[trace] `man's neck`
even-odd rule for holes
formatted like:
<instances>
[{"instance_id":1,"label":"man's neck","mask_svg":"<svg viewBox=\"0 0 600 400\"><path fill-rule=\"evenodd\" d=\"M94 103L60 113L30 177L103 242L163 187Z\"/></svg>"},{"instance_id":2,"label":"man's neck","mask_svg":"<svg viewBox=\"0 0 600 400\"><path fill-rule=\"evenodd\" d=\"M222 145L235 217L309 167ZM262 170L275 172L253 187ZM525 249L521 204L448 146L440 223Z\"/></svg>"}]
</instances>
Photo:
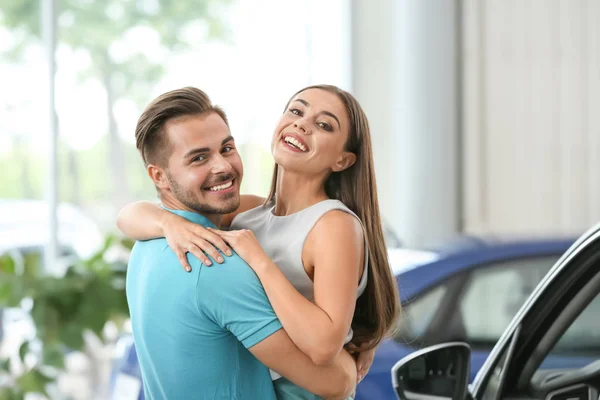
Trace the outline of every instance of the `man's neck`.
<instances>
[{"instance_id":1,"label":"man's neck","mask_svg":"<svg viewBox=\"0 0 600 400\"><path fill-rule=\"evenodd\" d=\"M165 198L164 197L160 199L163 206L169 209L175 210L186 211L201 215L206 218L216 226L220 228L222 222L223 216L222 214L212 214L200 213L197 211L188 207L179 201L175 199Z\"/></svg>"}]
</instances>

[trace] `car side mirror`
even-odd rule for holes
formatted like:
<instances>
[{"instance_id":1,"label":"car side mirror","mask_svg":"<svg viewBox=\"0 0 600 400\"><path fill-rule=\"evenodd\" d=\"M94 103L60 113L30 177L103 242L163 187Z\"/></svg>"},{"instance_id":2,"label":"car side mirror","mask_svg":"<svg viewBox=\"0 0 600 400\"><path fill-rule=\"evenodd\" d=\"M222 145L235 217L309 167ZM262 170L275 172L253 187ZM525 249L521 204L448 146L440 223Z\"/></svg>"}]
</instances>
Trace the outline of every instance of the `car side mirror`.
<instances>
[{"instance_id":1,"label":"car side mirror","mask_svg":"<svg viewBox=\"0 0 600 400\"><path fill-rule=\"evenodd\" d=\"M460 342L451 342L428 347L410 354L396 363L392 369L392 383L399 400L423 400L427 399L448 400L464 400L467 396L470 372L470 348L468 344Z\"/></svg>"}]
</instances>

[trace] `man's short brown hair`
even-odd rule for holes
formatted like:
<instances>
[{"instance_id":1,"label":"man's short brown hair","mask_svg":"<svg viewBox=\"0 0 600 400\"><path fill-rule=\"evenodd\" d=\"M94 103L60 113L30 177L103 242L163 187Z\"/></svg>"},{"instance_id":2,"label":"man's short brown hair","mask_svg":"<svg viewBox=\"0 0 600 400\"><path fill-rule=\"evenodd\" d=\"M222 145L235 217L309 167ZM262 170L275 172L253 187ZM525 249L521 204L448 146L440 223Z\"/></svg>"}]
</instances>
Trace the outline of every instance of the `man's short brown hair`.
<instances>
[{"instance_id":1,"label":"man's short brown hair","mask_svg":"<svg viewBox=\"0 0 600 400\"><path fill-rule=\"evenodd\" d=\"M164 127L169 120L186 116L195 116L212 112L216 113L229 125L225 112L219 107L212 104L210 99L206 93L194 87L186 87L165 93L158 97L148 105L138 120L135 133L136 141L136 146L139 151L146 166L153 164L166 167L170 154L170 144Z\"/></svg>"}]
</instances>

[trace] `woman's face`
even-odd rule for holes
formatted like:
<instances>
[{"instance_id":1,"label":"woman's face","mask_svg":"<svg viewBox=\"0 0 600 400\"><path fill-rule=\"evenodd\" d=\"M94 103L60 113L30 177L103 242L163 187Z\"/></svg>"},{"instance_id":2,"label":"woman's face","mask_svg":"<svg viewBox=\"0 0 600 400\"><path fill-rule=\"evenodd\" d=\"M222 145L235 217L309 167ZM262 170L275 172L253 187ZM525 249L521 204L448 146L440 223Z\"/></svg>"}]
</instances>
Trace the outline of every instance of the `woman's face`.
<instances>
[{"instance_id":1,"label":"woman's face","mask_svg":"<svg viewBox=\"0 0 600 400\"><path fill-rule=\"evenodd\" d=\"M276 127L272 142L272 152L275 162L286 170L320 176L329 172L342 170L350 166L354 159L352 154L344 150L349 134L349 119L344 105L337 95L321 89L308 89L295 96L290 102Z\"/></svg>"}]
</instances>

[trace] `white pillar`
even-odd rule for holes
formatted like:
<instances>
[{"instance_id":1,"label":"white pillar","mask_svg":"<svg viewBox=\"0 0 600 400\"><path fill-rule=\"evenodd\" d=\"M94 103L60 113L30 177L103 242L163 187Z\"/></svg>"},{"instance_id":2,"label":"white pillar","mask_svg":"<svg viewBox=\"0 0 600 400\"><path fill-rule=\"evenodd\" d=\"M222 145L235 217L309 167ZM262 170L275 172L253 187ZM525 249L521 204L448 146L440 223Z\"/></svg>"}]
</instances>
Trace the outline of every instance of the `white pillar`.
<instances>
[{"instance_id":1,"label":"white pillar","mask_svg":"<svg viewBox=\"0 0 600 400\"><path fill-rule=\"evenodd\" d=\"M372 130L380 200L384 217L407 246L435 245L455 235L460 230L460 167L459 116L458 21L459 11L456 0L383 0L379 1L353 0L353 90L368 114Z\"/></svg>"},{"instance_id":2,"label":"white pillar","mask_svg":"<svg viewBox=\"0 0 600 400\"><path fill-rule=\"evenodd\" d=\"M58 196L58 134L55 107L55 79L56 65L55 60L56 38L56 4L55 0L41 0L41 16L42 36L45 44L47 57L48 97L48 103L47 116L50 140L46 188L49 217L48 230L49 240L46 246L44 257L44 267L46 272L51 271L57 259L58 243L58 222L57 218Z\"/></svg>"}]
</instances>

